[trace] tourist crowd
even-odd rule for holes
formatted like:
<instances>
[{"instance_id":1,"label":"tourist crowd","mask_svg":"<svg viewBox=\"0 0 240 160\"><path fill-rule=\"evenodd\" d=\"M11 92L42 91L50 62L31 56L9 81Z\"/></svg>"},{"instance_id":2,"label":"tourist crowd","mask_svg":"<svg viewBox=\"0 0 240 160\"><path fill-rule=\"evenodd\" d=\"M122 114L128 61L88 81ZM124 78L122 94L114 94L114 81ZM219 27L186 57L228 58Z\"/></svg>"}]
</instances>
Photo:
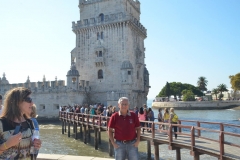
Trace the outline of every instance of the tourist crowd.
<instances>
[{"instance_id":1,"label":"tourist crowd","mask_svg":"<svg viewBox=\"0 0 240 160\"><path fill-rule=\"evenodd\" d=\"M169 108L165 108L162 114L162 108L159 109L157 118L155 118L154 113L151 108L148 108L146 104L143 104L143 106L139 108L135 105L133 112L137 115L140 122L140 124L142 128L142 133L144 133L145 129L143 128L150 128L146 130L148 131L146 132L151 132L152 123L148 123L143 121L152 121L152 122L156 119L160 122L168 123L177 124L178 118L176 114L175 115L174 110L172 107L169 112ZM85 104L81 105L76 104L72 106L68 105L69 106L62 106L60 107L60 111L70 112L75 113L80 113L94 115L99 115L109 117L116 112L116 106L111 105L107 107L102 104L98 103L100 104L89 105ZM170 126L166 125L159 125L159 129L168 130ZM177 127L173 125L174 132L177 132ZM177 138L177 134L175 134L175 138Z\"/></svg>"},{"instance_id":2,"label":"tourist crowd","mask_svg":"<svg viewBox=\"0 0 240 160\"><path fill-rule=\"evenodd\" d=\"M109 117L111 117L112 114L116 112L116 106L113 106L111 105L107 107L102 104L86 105L88 104L78 105L76 104L72 106L68 105L69 106L62 106L58 109L61 111L76 113L80 113L94 115L99 115Z\"/></svg>"}]
</instances>

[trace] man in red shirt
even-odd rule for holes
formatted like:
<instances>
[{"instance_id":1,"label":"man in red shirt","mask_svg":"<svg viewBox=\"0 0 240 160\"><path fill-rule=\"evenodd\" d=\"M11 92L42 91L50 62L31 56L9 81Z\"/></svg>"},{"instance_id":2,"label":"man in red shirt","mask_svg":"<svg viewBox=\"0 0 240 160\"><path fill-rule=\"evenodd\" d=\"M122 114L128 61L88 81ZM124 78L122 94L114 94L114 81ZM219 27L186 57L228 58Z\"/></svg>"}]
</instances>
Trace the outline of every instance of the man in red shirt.
<instances>
[{"instance_id":1,"label":"man in red shirt","mask_svg":"<svg viewBox=\"0 0 240 160\"><path fill-rule=\"evenodd\" d=\"M115 159L118 160L125 160L126 157L129 160L138 160L139 158L138 151L138 147L140 140L140 124L139 120L137 116L134 112L130 112L129 109L129 101L127 97L121 97L118 102L118 105L120 110L112 115L110 119L108 127L109 127L108 134L109 134L109 138L114 147L115 153ZM113 131L114 133L114 138L113 135Z\"/></svg>"}]
</instances>

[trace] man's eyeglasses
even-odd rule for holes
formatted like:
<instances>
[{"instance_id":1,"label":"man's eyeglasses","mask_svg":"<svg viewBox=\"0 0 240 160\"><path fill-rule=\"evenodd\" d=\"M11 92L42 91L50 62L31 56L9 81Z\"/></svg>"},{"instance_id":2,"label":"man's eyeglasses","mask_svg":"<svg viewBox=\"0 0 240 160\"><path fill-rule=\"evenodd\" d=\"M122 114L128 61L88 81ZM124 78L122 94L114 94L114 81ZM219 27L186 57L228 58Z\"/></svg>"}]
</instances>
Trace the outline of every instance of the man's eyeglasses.
<instances>
[{"instance_id":1,"label":"man's eyeglasses","mask_svg":"<svg viewBox=\"0 0 240 160\"><path fill-rule=\"evenodd\" d=\"M33 98L27 97L22 100L28 103L32 103L32 99Z\"/></svg>"}]
</instances>

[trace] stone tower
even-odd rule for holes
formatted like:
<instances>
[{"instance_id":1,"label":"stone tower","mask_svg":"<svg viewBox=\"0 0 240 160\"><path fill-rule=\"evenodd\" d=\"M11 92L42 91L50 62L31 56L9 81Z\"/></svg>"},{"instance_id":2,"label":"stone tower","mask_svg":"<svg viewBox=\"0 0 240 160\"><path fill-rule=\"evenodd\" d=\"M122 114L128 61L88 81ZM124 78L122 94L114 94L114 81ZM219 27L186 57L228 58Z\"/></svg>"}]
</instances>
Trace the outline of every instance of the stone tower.
<instances>
[{"instance_id":1,"label":"stone tower","mask_svg":"<svg viewBox=\"0 0 240 160\"><path fill-rule=\"evenodd\" d=\"M119 97L125 96L130 99L131 109L135 106L139 107L146 103L149 87L149 75L145 63L145 53L144 40L147 35L146 30L140 22L140 2L137 0L79 0L80 20L72 23L72 29L76 36L76 46L71 53L71 61L75 61L77 71L78 69L80 75L79 84L83 81L89 81L90 83L92 95L95 102L100 102L106 104L115 104Z\"/></svg>"}]
</instances>

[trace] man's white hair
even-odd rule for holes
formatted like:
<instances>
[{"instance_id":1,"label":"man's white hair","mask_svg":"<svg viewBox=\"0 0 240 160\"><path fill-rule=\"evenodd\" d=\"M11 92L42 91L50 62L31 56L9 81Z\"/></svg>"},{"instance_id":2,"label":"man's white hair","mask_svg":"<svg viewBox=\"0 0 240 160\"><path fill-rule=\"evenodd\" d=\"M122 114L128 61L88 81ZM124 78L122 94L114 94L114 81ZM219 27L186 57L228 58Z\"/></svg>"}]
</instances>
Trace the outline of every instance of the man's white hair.
<instances>
[{"instance_id":1,"label":"man's white hair","mask_svg":"<svg viewBox=\"0 0 240 160\"><path fill-rule=\"evenodd\" d=\"M129 104L129 99L126 97L121 97L120 99L119 97L118 104L120 104L123 100L127 100Z\"/></svg>"}]
</instances>

